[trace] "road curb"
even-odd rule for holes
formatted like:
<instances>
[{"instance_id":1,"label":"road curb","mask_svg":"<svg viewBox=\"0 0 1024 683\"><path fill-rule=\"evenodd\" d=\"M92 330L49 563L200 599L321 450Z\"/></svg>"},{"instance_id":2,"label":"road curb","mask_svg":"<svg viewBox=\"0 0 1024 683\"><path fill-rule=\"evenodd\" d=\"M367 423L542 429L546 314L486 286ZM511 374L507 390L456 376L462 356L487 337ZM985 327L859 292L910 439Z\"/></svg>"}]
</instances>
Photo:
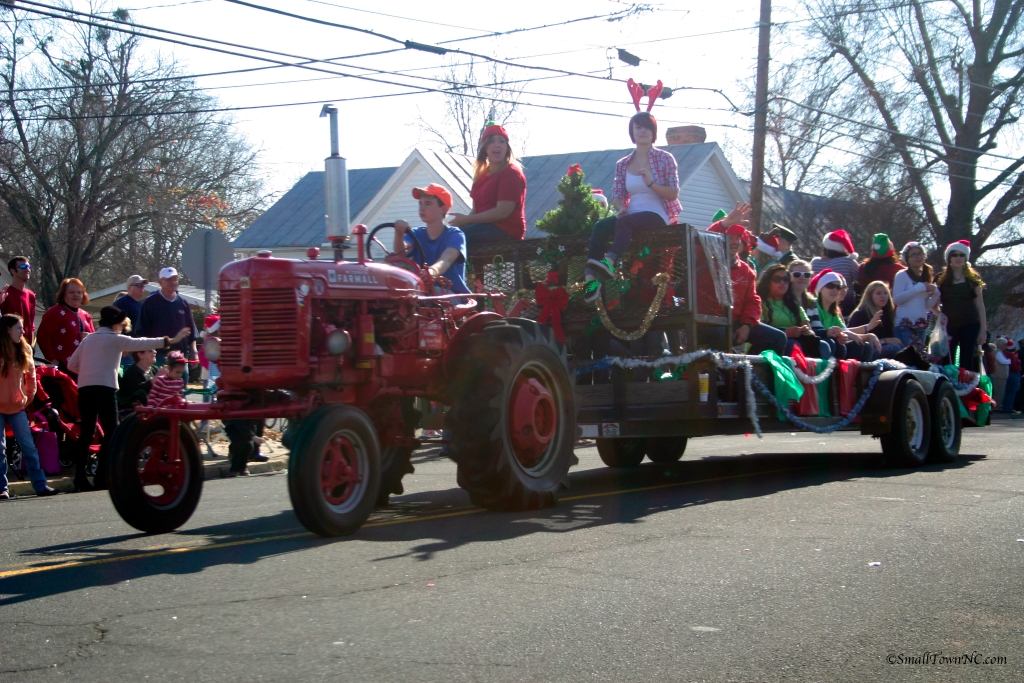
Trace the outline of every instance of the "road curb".
<instances>
[{"instance_id":1,"label":"road curb","mask_svg":"<svg viewBox=\"0 0 1024 683\"><path fill-rule=\"evenodd\" d=\"M268 462L250 462L247 467L251 474L257 474L281 471L287 469L289 455L272 456ZM229 470L229 461L226 457L204 461L204 480L225 478ZM11 495L24 496L34 496L35 492L30 481L9 481L9 491ZM47 485L61 492L69 493L74 491L73 479L69 477L61 477L48 480Z\"/></svg>"}]
</instances>

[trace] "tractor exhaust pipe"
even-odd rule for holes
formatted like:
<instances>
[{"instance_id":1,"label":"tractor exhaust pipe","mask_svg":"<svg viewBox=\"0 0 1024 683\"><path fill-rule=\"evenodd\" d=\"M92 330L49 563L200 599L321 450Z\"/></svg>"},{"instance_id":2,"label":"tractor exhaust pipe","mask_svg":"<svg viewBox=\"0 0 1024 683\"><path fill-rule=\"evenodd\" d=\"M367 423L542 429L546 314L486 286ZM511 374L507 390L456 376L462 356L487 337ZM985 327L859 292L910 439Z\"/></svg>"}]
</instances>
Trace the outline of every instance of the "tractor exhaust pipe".
<instances>
[{"instance_id":1,"label":"tractor exhaust pipe","mask_svg":"<svg viewBox=\"0 0 1024 683\"><path fill-rule=\"evenodd\" d=\"M348 183L346 161L339 153L338 110L333 104L324 104L319 117L330 117L331 156L325 159L324 191L326 216L326 238L334 247L336 260L342 260L342 253L350 235L349 214Z\"/></svg>"}]
</instances>

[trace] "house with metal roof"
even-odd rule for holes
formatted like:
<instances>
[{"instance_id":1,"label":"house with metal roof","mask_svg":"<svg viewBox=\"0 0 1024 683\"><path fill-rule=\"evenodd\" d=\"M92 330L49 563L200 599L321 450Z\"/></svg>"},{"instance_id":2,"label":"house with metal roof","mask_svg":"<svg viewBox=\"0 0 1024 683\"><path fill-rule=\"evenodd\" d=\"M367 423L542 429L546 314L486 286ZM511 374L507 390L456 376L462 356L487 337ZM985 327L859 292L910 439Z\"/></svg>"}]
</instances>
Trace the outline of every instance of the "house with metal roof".
<instances>
[{"instance_id":1,"label":"house with metal roof","mask_svg":"<svg viewBox=\"0 0 1024 683\"><path fill-rule=\"evenodd\" d=\"M452 189L454 213L471 212L472 157L415 149L398 168L349 169L349 192L351 225L364 224L370 227L402 218L414 225L419 224L417 204L411 195L412 188L435 182ZM237 255L246 256L266 248L283 257L303 257L310 246L322 246L325 240L325 213L323 172L310 172L233 242ZM749 200L748 190L738 179L717 143L673 144L661 147L675 156L679 166L681 214L679 221L705 227L719 208L731 209L735 202ZM536 227L536 221L556 206L561 198L556 186L571 164L580 164L590 185L611 196L616 161L632 152L632 148L523 157L520 161L527 179L526 218L528 238L544 236Z\"/></svg>"}]
</instances>

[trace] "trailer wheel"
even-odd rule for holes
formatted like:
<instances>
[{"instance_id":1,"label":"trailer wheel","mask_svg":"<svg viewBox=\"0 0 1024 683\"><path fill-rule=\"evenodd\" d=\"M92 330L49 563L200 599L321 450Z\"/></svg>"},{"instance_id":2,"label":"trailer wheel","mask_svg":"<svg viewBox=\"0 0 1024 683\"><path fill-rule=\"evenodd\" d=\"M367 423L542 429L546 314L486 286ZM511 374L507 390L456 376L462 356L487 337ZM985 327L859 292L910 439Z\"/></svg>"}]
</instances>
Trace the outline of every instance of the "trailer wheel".
<instances>
[{"instance_id":1,"label":"trailer wheel","mask_svg":"<svg viewBox=\"0 0 1024 683\"><path fill-rule=\"evenodd\" d=\"M597 447L599 456L606 466L617 468L628 468L638 466L644 459L646 448L646 438L603 438L597 440Z\"/></svg>"},{"instance_id":2,"label":"trailer wheel","mask_svg":"<svg viewBox=\"0 0 1024 683\"><path fill-rule=\"evenodd\" d=\"M109 445L110 456L109 493L115 509L128 524L146 533L166 533L179 527L190 518L198 504L201 495L203 482L203 467L198 442L192 430L185 423L179 423L179 453L170 453L170 424L167 418L155 416L143 421L137 414L132 414L122 422L112 436Z\"/></svg>"},{"instance_id":3,"label":"trailer wheel","mask_svg":"<svg viewBox=\"0 0 1024 683\"><path fill-rule=\"evenodd\" d=\"M881 436L883 454L891 464L901 467L918 467L924 464L928 454L931 434L931 423L928 399L921 385L915 380L908 380L900 388L893 405L891 433Z\"/></svg>"},{"instance_id":4,"label":"trailer wheel","mask_svg":"<svg viewBox=\"0 0 1024 683\"><path fill-rule=\"evenodd\" d=\"M939 388L935 390L930 398L932 432L928 460L932 462L943 463L954 462L960 450L962 434L962 425L959 410L959 399L953 386L947 382L942 382Z\"/></svg>"},{"instance_id":5,"label":"trailer wheel","mask_svg":"<svg viewBox=\"0 0 1024 683\"><path fill-rule=\"evenodd\" d=\"M658 463L670 463L679 461L683 457L688 441L687 437L659 437L655 438L647 438L646 456L653 462Z\"/></svg>"},{"instance_id":6,"label":"trailer wheel","mask_svg":"<svg viewBox=\"0 0 1024 683\"><path fill-rule=\"evenodd\" d=\"M301 422L289 460L288 477L289 494L297 517L306 528L316 534L329 537L351 534L360 528L373 509L380 487L379 444L373 423L361 410L345 405L329 405L318 409Z\"/></svg>"},{"instance_id":7,"label":"trailer wheel","mask_svg":"<svg viewBox=\"0 0 1024 683\"><path fill-rule=\"evenodd\" d=\"M455 370L451 386L452 407L446 417L446 426L451 430L450 455L458 465L458 484L466 490L474 504L496 510L536 509L553 505L559 488L568 485L567 471L574 462L575 418L574 396L564 345L556 341L550 327L512 318L487 324L468 340L465 353Z\"/></svg>"}]
</instances>

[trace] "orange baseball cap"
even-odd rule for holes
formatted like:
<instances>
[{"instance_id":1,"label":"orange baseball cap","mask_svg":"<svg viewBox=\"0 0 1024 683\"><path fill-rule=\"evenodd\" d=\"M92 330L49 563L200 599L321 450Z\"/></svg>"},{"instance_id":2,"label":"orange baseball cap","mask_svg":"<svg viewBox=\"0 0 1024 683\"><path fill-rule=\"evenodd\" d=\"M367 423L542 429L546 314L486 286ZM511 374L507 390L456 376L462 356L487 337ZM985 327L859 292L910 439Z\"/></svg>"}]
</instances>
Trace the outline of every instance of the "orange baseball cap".
<instances>
[{"instance_id":1,"label":"orange baseball cap","mask_svg":"<svg viewBox=\"0 0 1024 683\"><path fill-rule=\"evenodd\" d=\"M444 187L436 183L432 183L424 188L414 188L411 195L418 200L424 195L434 197L440 200L446 209L450 209L452 205L452 198L450 192Z\"/></svg>"}]
</instances>

